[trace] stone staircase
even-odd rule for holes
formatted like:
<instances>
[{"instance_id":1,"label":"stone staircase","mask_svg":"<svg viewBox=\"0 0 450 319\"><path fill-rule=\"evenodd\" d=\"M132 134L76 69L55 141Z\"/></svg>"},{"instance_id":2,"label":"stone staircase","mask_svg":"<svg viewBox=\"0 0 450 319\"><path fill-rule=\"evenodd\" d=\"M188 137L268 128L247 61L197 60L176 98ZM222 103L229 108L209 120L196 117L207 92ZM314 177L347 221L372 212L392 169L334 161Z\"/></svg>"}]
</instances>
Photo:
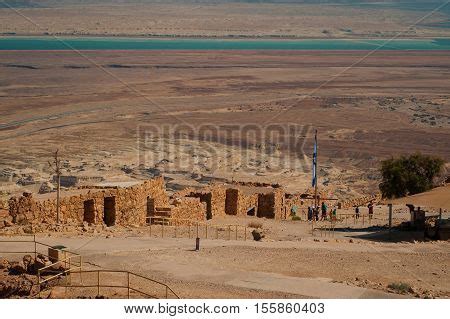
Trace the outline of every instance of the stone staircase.
<instances>
[{"instance_id":1,"label":"stone staircase","mask_svg":"<svg viewBox=\"0 0 450 319\"><path fill-rule=\"evenodd\" d=\"M151 223L156 225L160 225L164 224L165 225L169 225L170 221L163 218L171 218L172 213L171 211L171 207L155 207L155 208L152 215L151 216L152 218Z\"/></svg>"}]
</instances>

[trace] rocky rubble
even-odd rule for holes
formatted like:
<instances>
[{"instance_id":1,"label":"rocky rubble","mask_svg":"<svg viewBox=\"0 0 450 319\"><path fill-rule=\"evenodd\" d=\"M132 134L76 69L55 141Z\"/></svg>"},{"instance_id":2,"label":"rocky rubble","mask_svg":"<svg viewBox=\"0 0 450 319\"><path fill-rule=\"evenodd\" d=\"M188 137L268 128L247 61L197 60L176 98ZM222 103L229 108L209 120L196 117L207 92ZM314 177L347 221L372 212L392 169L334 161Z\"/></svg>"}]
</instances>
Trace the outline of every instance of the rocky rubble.
<instances>
[{"instance_id":1,"label":"rocky rubble","mask_svg":"<svg viewBox=\"0 0 450 319\"><path fill-rule=\"evenodd\" d=\"M35 288L37 270L42 268L51 264L47 257L39 254L35 259L30 255L25 255L21 261L8 261L7 259L0 257L0 298L10 298L31 296L34 286Z\"/></svg>"}]
</instances>

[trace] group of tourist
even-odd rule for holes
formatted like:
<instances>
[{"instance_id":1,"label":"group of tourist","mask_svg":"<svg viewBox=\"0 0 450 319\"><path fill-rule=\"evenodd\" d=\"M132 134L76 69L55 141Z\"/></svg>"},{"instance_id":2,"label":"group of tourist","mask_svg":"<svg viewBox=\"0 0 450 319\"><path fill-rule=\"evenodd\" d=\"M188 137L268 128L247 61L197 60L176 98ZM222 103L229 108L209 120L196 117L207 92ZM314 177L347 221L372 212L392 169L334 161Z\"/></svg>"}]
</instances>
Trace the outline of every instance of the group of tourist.
<instances>
[{"instance_id":1,"label":"group of tourist","mask_svg":"<svg viewBox=\"0 0 450 319\"><path fill-rule=\"evenodd\" d=\"M329 213L328 211L328 207L325 202L322 202L321 206L320 207L320 213L322 214L319 214L319 208L314 207L316 205L308 206L308 211L307 215L308 221L320 221L330 220L332 221L336 220L337 214L337 208L335 205L333 208ZM374 211L374 207L373 202L371 202L367 205L368 209L369 219L372 219ZM355 218L358 219L360 218L360 208L359 206L355 206Z\"/></svg>"},{"instance_id":2,"label":"group of tourist","mask_svg":"<svg viewBox=\"0 0 450 319\"><path fill-rule=\"evenodd\" d=\"M374 211L374 207L373 202L370 202L367 207L368 207L368 211L369 219L372 219ZM355 206L355 218L358 219L360 218L360 208L359 206Z\"/></svg>"},{"instance_id":3,"label":"group of tourist","mask_svg":"<svg viewBox=\"0 0 450 319\"><path fill-rule=\"evenodd\" d=\"M333 209L328 212L328 207L325 202L322 202L321 206L320 207L320 213L322 214L319 214L319 207L316 208L315 205L309 206L308 207L308 211L307 218L308 216L308 221L310 221L314 220L319 221L319 220L324 221L328 219L332 220L336 220L337 212L337 206L333 207Z\"/></svg>"}]
</instances>

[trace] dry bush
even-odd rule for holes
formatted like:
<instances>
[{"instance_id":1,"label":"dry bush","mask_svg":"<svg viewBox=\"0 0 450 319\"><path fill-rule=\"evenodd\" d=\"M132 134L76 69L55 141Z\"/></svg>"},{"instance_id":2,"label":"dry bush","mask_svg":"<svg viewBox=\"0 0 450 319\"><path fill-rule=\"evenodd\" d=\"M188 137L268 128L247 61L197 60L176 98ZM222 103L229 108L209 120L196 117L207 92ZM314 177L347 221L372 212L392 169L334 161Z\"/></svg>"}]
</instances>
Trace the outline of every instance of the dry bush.
<instances>
[{"instance_id":1,"label":"dry bush","mask_svg":"<svg viewBox=\"0 0 450 319\"><path fill-rule=\"evenodd\" d=\"M405 294L412 291L412 287L408 284L403 282L398 282L400 283L392 283L388 285L388 288L395 290L398 293Z\"/></svg>"}]
</instances>

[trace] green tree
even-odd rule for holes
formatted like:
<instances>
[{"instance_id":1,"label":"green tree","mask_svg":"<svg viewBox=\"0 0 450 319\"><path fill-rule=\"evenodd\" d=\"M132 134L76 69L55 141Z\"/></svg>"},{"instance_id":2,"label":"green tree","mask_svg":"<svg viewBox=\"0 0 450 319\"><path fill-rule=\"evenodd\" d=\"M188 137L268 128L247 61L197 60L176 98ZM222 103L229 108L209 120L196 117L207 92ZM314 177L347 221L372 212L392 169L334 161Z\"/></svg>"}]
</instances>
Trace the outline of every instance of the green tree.
<instances>
[{"instance_id":1,"label":"green tree","mask_svg":"<svg viewBox=\"0 0 450 319\"><path fill-rule=\"evenodd\" d=\"M423 155L419 153L407 156L401 156L398 158L392 158L382 161L381 168L382 181L379 186L379 188L384 198L396 198L419 193L429 190L434 186L433 181L436 176L438 176L444 167L445 161L438 157Z\"/></svg>"}]
</instances>

